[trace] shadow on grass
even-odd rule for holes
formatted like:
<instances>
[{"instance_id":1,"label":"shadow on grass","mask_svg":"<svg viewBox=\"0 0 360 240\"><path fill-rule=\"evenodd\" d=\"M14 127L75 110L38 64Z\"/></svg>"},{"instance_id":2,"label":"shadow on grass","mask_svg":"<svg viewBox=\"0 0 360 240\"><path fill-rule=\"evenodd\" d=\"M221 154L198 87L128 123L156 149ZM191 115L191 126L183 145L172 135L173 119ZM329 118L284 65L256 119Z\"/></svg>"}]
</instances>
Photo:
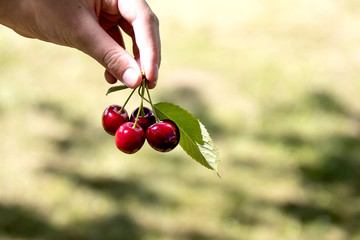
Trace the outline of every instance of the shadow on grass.
<instances>
[{"instance_id":1,"label":"shadow on grass","mask_svg":"<svg viewBox=\"0 0 360 240\"><path fill-rule=\"evenodd\" d=\"M333 205L328 206L320 204L308 205L296 204L285 206L283 209L288 213L297 217L303 222L307 222L314 221L319 219L326 220L341 227L350 234L360 233L360 210L355 205L359 203L360 189L360 138L348 136L337 135L331 137L321 144L317 145L318 150L321 154L317 162L312 164L301 165L300 168L304 181L305 186L315 189L323 189L331 194ZM348 205L356 203L354 206Z\"/></svg>"},{"instance_id":2,"label":"shadow on grass","mask_svg":"<svg viewBox=\"0 0 360 240\"><path fill-rule=\"evenodd\" d=\"M360 195L360 164L360 132L351 134L329 134L329 136L320 140L306 139L301 136L292 134L287 134L279 136L261 136L267 141L280 142L286 146L295 148L308 147L318 154L317 160L311 163L299 165L301 172L304 178L304 182L308 184L319 184L325 186L330 186L334 184L342 184L351 189L353 194L357 196ZM331 121L331 114L335 114L345 119L354 121L360 131L360 117L350 111L333 96L325 92L316 92L310 94L303 102L311 107L315 111L325 114L329 114L329 121Z\"/></svg>"},{"instance_id":3,"label":"shadow on grass","mask_svg":"<svg viewBox=\"0 0 360 240\"><path fill-rule=\"evenodd\" d=\"M111 240L129 240L127 239L139 240L143 238L145 231L136 221L126 214L122 213L114 213L114 214L106 216L105 217L91 220L87 220L82 222L73 222L70 227L69 227L64 230L71 239L98 240L98 239Z\"/></svg>"},{"instance_id":4,"label":"shadow on grass","mask_svg":"<svg viewBox=\"0 0 360 240\"><path fill-rule=\"evenodd\" d=\"M309 165L304 165L300 167L302 173L306 182L311 182L324 185L343 184L350 188L352 193L359 197L360 193L360 138L345 136L341 136L337 135L337 136L330 137L324 142L318 145L321 156L316 163Z\"/></svg>"},{"instance_id":5,"label":"shadow on grass","mask_svg":"<svg viewBox=\"0 0 360 240\"><path fill-rule=\"evenodd\" d=\"M340 224L342 219L341 215L335 210L319 206L315 206L314 204L292 203L287 203L283 205L282 204L281 209L285 212L293 216L300 220L303 223L310 223L316 221L324 221L333 223L338 224Z\"/></svg>"},{"instance_id":6,"label":"shadow on grass","mask_svg":"<svg viewBox=\"0 0 360 240\"><path fill-rule=\"evenodd\" d=\"M207 231L198 231L192 230L178 235L177 239L196 240L242 240L242 238L238 237L236 239L222 235L218 234L210 234L205 232Z\"/></svg>"},{"instance_id":7,"label":"shadow on grass","mask_svg":"<svg viewBox=\"0 0 360 240\"><path fill-rule=\"evenodd\" d=\"M331 204L326 204L322 202L310 200L304 203L295 202L285 203L278 207L284 212L296 218L305 224L322 221L336 225L351 234L359 233L360 219L360 210L355 207L350 207L346 204L355 203L359 204L360 188L360 137L359 133L330 133L327 137L323 137L319 139L307 139L300 135L291 134L277 134L271 135L272 132L259 136L260 140L270 143L280 143L288 148L297 150L305 148L315 154L311 156L318 156L312 161L300 161L298 168L302 178L305 188L309 190L316 191L316 189L328 192L331 197ZM334 116L347 122L351 121L354 125L358 125L355 129L360 129L360 117L348 108L332 95L326 92L315 92L309 94L301 103L297 111L306 111L310 110L324 116L328 116L330 122ZM297 114L296 109L288 107L288 115Z\"/></svg>"},{"instance_id":8,"label":"shadow on grass","mask_svg":"<svg viewBox=\"0 0 360 240\"><path fill-rule=\"evenodd\" d=\"M140 181L136 181L131 179L123 180L107 177L89 177L76 173L55 168L50 167L45 169L45 172L54 175L62 177L72 181L80 187L88 188L101 194L104 194L112 198L117 201L125 199L127 200L130 198L136 201L142 202L142 204L151 205L159 205L163 206L176 207L178 203L173 199L168 199L162 196L160 196L154 192L146 188Z\"/></svg>"},{"instance_id":9,"label":"shadow on grass","mask_svg":"<svg viewBox=\"0 0 360 240\"><path fill-rule=\"evenodd\" d=\"M325 91L313 91L315 92L310 92L306 98L304 100L304 105L308 106L316 110L328 113L338 114L346 116L349 116L349 112L345 107L336 97Z\"/></svg>"},{"instance_id":10,"label":"shadow on grass","mask_svg":"<svg viewBox=\"0 0 360 240\"><path fill-rule=\"evenodd\" d=\"M0 236L18 237L26 239L30 238L56 240L58 239L95 240L101 239L108 240L126 240L130 239L134 240L138 240L143 238L145 234L157 234L155 230L149 229L142 226L128 213L126 209L118 209L109 214L99 218L91 218L84 220L70 222L64 227L57 227L51 224L47 216L43 216L35 211L23 206L8 206L0 204ZM138 182L130 180L120 180L104 177L89 177L68 171L52 168L48 168L44 170L46 173L65 178L74 182L79 188L84 187L104 195L111 197L114 201L124 203L127 201L139 201L143 205L157 205L162 206L177 204L169 200L165 199L152 192L144 187Z\"/></svg>"},{"instance_id":11,"label":"shadow on grass","mask_svg":"<svg viewBox=\"0 0 360 240\"><path fill-rule=\"evenodd\" d=\"M82 240L96 240L100 239L109 240L126 240L130 239L137 240L142 239L144 231L131 217L123 213L115 213L112 215L96 219L92 219L82 222L73 222L69 227L61 228L56 227L50 224L47 218L32 210L26 207L18 205L6 205L0 204L0 236L27 239L36 239L59 240L67 239Z\"/></svg>"},{"instance_id":12,"label":"shadow on grass","mask_svg":"<svg viewBox=\"0 0 360 240\"><path fill-rule=\"evenodd\" d=\"M81 151L86 150L87 153L92 152L96 152L101 145L101 143L107 140L107 134L95 134L104 132L97 131L97 127L90 123L88 119L80 114L72 114L66 109L62 103L52 100L54 101L41 101L37 102L34 106L34 110L39 111L43 115L47 117L52 118L68 126L69 130L62 136L49 137L47 141L53 144L55 148L59 155L64 156L71 156L73 153ZM99 119L99 126L101 126L101 122Z\"/></svg>"},{"instance_id":13,"label":"shadow on grass","mask_svg":"<svg viewBox=\"0 0 360 240\"><path fill-rule=\"evenodd\" d=\"M33 239L35 238L55 240L56 239L64 239L64 234L60 230L48 223L45 217L32 210L27 207L19 205L7 205L0 203L0 236L4 236L20 238L29 239L29 238Z\"/></svg>"},{"instance_id":14,"label":"shadow on grass","mask_svg":"<svg viewBox=\"0 0 360 240\"><path fill-rule=\"evenodd\" d=\"M239 189L235 188L228 187L222 190L226 195L228 200L227 204L228 204L227 210L224 211L223 217L228 221L235 222L244 226L249 227L253 227L261 225L265 223L262 217L262 210L268 207L268 203L262 202L250 197L245 193L241 192Z\"/></svg>"}]
</instances>

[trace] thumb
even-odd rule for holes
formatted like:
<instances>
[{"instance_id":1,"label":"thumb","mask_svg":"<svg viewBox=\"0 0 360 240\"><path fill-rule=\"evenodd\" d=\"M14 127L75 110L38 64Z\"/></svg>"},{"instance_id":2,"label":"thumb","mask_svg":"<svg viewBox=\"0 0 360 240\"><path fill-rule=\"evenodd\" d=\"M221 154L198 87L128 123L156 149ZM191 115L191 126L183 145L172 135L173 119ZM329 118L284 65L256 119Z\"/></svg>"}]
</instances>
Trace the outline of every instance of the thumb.
<instances>
[{"instance_id":1,"label":"thumb","mask_svg":"<svg viewBox=\"0 0 360 240\"><path fill-rule=\"evenodd\" d=\"M88 31L85 31L85 34L82 34L82 39L79 47L78 48L95 59L106 68L106 71L110 73L114 78L118 79L127 86L131 88L136 88L141 84L142 76L140 68L138 64L134 58L123 48L104 30L101 27L98 23L94 24L87 24Z\"/></svg>"}]
</instances>

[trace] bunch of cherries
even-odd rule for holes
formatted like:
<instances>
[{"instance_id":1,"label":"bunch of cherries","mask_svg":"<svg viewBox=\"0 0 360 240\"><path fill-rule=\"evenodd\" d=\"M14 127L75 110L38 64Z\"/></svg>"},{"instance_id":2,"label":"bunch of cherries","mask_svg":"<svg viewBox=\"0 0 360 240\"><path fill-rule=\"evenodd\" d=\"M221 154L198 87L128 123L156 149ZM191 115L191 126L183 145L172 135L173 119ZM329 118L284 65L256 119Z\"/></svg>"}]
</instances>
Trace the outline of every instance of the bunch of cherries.
<instances>
[{"instance_id":1,"label":"bunch of cherries","mask_svg":"<svg viewBox=\"0 0 360 240\"><path fill-rule=\"evenodd\" d=\"M180 133L176 124L169 119L159 121L153 106L145 78L144 76L142 83L139 87L138 90L141 100L140 106L133 111L130 117L125 109L126 105L136 89L133 90L126 101L123 106L117 105L112 105L106 108L102 116L102 124L105 131L109 134L115 136L115 142L118 149L127 154L132 154L141 149L146 139L150 146L154 149L161 152L168 152L175 148L178 144L180 139ZM152 109L143 106L143 100L150 102ZM144 99L144 93L146 89L149 99Z\"/></svg>"}]
</instances>

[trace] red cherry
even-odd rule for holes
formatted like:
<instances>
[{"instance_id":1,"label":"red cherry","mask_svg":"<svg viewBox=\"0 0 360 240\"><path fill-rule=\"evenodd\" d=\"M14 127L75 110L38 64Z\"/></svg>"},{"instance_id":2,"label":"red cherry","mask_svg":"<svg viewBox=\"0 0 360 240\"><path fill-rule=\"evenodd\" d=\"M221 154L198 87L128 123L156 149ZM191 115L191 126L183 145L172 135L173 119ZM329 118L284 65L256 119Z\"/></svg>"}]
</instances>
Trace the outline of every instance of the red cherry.
<instances>
[{"instance_id":1,"label":"red cherry","mask_svg":"<svg viewBox=\"0 0 360 240\"><path fill-rule=\"evenodd\" d=\"M102 124L105 131L111 135L115 135L115 134L117 130L120 126L122 124L129 121L128 113L124 108L122 112L120 115L120 111L122 107L118 105L112 105L108 107L107 107L104 112L102 118Z\"/></svg>"},{"instance_id":2,"label":"red cherry","mask_svg":"<svg viewBox=\"0 0 360 240\"><path fill-rule=\"evenodd\" d=\"M139 125L146 131L148 127L149 127L156 122L154 114L152 110L146 107L143 107L144 113L143 117L140 112L137 124ZM132 112L130 119L131 122L135 122L139 109L139 107Z\"/></svg>"},{"instance_id":3,"label":"red cherry","mask_svg":"<svg viewBox=\"0 0 360 240\"><path fill-rule=\"evenodd\" d=\"M162 152L166 152L170 151L175 148L178 144L180 139L180 134L179 130L177 126L173 121L169 120L164 120L154 124L147 129L146 133L146 137L148 142L151 147L158 151Z\"/></svg>"},{"instance_id":4,"label":"red cherry","mask_svg":"<svg viewBox=\"0 0 360 240\"><path fill-rule=\"evenodd\" d=\"M130 122L125 122L120 126L116 132L115 137L115 142L118 149L125 153L132 154L140 150L144 143L145 139L145 133L143 129L138 125L137 124L135 128L133 128L134 123Z\"/></svg>"}]
</instances>

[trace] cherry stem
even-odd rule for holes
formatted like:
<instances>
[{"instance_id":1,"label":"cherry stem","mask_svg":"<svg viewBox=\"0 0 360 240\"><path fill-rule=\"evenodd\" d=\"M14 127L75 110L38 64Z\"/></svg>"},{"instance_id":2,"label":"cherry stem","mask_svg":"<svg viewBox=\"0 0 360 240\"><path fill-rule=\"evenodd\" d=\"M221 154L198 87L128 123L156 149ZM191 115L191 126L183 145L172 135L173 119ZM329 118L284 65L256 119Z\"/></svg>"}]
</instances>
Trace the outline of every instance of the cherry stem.
<instances>
[{"instance_id":1,"label":"cherry stem","mask_svg":"<svg viewBox=\"0 0 360 240\"><path fill-rule=\"evenodd\" d=\"M138 94L141 98L145 98L144 97L142 93L142 89L144 88L143 83L139 86L138 90ZM144 108L138 109L142 112L140 112L140 116L144 116L145 115ZM146 79L144 75L143 76L143 81L146 81Z\"/></svg>"},{"instance_id":2,"label":"cherry stem","mask_svg":"<svg viewBox=\"0 0 360 240\"><path fill-rule=\"evenodd\" d=\"M143 109L143 105L144 95L145 89L144 84L145 86L145 80L143 80L141 86L138 88L141 88L141 100L139 109L137 113L136 119L134 123L133 127L135 130L140 114L140 112L144 112Z\"/></svg>"},{"instance_id":3,"label":"cherry stem","mask_svg":"<svg viewBox=\"0 0 360 240\"><path fill-rule=\"evenodd\" d=\"M134 89L129 96L122 107L119 112L121 114L128 102L135 91L137 89Z\"/></svg>"},{"instance_id":4,"label":"cherry stem","mask_svg":"<svg viewBox=\"0 0 360 240\"><path fill-rule=\"evenodd\" d=\"M145 84L146 89L148 97L149 97L149 100L145 99L146 101L150 103L151 107L155 117L156 122L158 123L159 121L158 117L156 113L155 108L152 102L149 90L147 84Z\"/></svg>"}]
</instances>

